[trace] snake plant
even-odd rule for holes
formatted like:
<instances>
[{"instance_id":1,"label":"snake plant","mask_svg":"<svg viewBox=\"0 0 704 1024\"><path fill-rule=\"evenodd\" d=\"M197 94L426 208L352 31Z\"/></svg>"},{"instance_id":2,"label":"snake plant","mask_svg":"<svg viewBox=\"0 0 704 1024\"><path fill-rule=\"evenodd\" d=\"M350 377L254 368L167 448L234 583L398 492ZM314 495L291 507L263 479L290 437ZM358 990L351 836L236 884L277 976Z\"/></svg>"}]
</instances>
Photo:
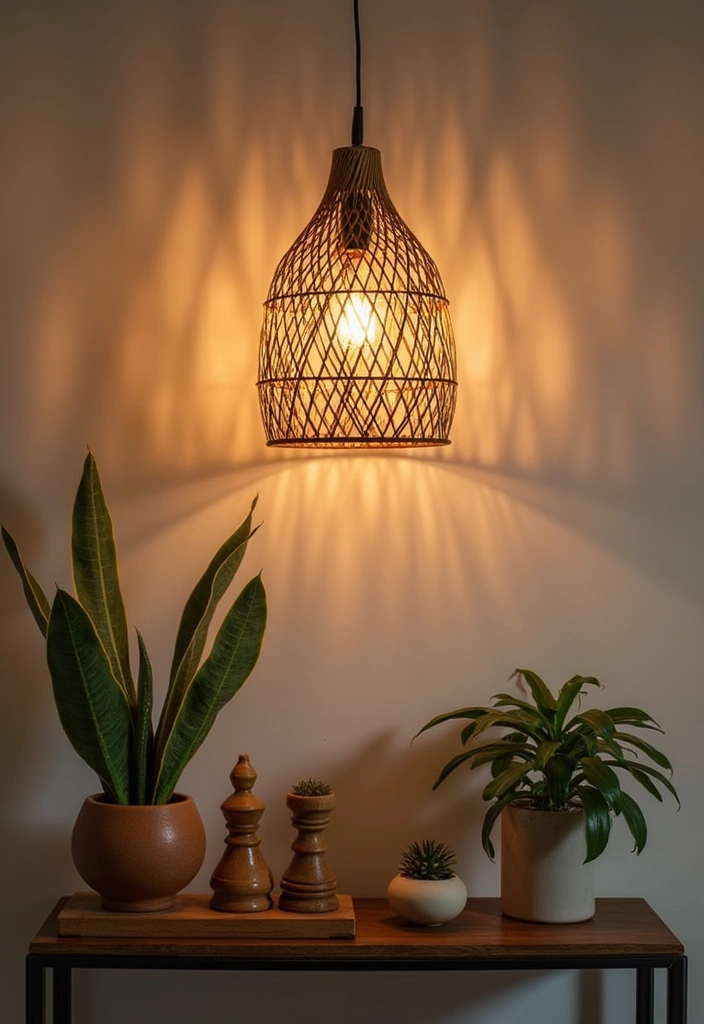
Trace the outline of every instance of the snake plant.
<instances>
[{"instance_id":1,"label":"snake plant","mask_svg":"<svg viewBox=\"0 0 704 1024\"><path fill-rule=\"evenodd\" d=\"M610 837L613 816L623 816L639 854L647 841L647 826L640 806L621 786L619 772L630 778L658 800L663 801L659 786L670 792L679 805L678 796L669 778L673 768L665 755L630 729L663 731L648 713L633 707L615 707L607 710L591 709L575 712L574 707L589 686L602 686L595 677L577 675L568 680L555 696L540 677L528 669L517 669L510 678L521 677L528 686L532 702L504 692L494 696L492 706L471 706L433 717L416 735L447 721L466 719L470 723L461 730L461 741L464 746L482 736L483 741L454 756L442 769L432 789L436 789L452 772L465 763L472 770L488 763L492 778L482 792L483 800L491 803L482 826L482 845L489 858L495 858L490 834L503 808L512 803L549 811L581 807L585 813L587 863L602 854ZM486 731L492 729L506 730L502 737L487 739Z\"/></svg>"},{"instance_id":2,"label":"snake plant","mask_svg":"<svg viewBox=\"0 0 704 1024\"><path fill-rule=\"evenodd\" d=\"M142 636L137 631L138 669L136 684L131 670L126 615L120 588L113 528L94 456L87 454L72 514L71 557L75 597L58 587L51 603L24 563L12 534L2 527L3 541L22 582L26 601L46 641L47 658L59 719L73 748L98 775L108 800L120 804L166 803L171 797L186 764L204 741L218 713L244 683L258 660L266 623L266 597L260 574L250 580L230 607L204 659L208 631L214 613L240 565L251 535L256 497L244 522L219 548L185 604L177 634L168 687L156 730L152 723L152 669Z\"/></svg>"}]
</instances>

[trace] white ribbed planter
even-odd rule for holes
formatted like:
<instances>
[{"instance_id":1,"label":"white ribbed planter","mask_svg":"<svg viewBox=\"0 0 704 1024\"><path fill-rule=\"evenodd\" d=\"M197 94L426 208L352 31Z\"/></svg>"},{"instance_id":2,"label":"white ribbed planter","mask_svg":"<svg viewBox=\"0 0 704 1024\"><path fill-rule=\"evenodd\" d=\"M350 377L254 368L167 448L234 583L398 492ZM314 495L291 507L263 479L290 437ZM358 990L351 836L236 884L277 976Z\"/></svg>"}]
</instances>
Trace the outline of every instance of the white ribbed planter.
<instances>
[{"instance_id":1,"label":"white ribbed planter","mask_svg":"<svg viewBox=\"0 0 704 1024\"><path fill-rule=\"evenodd\" d=\"M502 839L501 844L501 910L506 915L523 920L544 923L571 923L586 920L594 916L595 908L593 861L585 865L586 845L584 813L582 809L562 811L541 811L510 804L501 814Z\"/></svg>"},{"instance_id":2,"label":"white ribbed planter","mask_svg":"<svg viewBox=\"0 0 704 1024\"><path fill-rule=\"evenodd\" d=\"M467 902L467 889L457 874L448 879L438 880L430 880L414 879L397 874L388 885L387 899L394 912L411 923L426 925L438 925L453 919L461 913Z\"/></svg>"}]
</instances>

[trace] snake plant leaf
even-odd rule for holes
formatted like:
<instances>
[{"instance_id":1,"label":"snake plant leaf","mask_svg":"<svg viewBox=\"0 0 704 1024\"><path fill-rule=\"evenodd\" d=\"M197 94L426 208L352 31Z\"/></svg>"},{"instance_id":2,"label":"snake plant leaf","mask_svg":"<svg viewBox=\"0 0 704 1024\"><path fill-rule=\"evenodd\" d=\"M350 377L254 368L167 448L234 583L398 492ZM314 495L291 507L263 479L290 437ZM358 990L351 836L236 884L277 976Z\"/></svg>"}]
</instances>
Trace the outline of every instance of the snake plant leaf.
<instances>
[{"instance_id":1,"label":"snake plant leaf","mask_svg":"<svg viewBox=\"0 0 704 1024\"><path fill-rule=\"evenodd\" d=\"M647 825L643 814L638 804L629 794L624 792L622 795L622 808L623 816L632 835L634 840L634 849L637 854L640 854L644 848L647 840Z\"/></svg>"},{"instance_id":2,"label":"snake plant leaf","mask_svg":"<svg viewBox=\"0 0 704 1024\"><path fill-rule=\"evenodd\" d=\"M112 522L104 497L97 465L91 452L86 457L73 509L71 539L72 569L76 596L92 621L109 660L114 678L122 690L130 707L136 707L136 694L129 664L129 651L126 618L119 582L117 559Z\"/></svg>"},{"instance_id":3,"label":"snake plant leaf","mask_svg":"<svg viewBox=\"0 0 704 1024\"><path fill-rule=\"evenodd\" d=\"M2 537L11 560L21 579L26 600L28 605L43 636L46 637L50 611L50 603L39 584L25 566L14 538L3 526L2 531Z\"/></svg>"},{"instance_id":4,"label":"snake plant leaf","mask_svg":"<svg viewBox=\"0 0 704 1024\"><path fill-rule=\"evenodd\" d=\"M218 602L237 571L246 551L248 541L258 528L251 529L252 516L258 500L256 495L251 504L249 513L238 529L221 545L191 593L184 607L176 639L170 675L170 682L174 680L190 648L190 657L195 663L191 678L197 668L205 643L205 632L200 637L200 649L194 648L193 640L202 630L204 619L206 632ZM229 570L225 573L221 572L226 562Z\"/></svg>"},{"instance_id":5,"label":"snake plant leaf","mask_svg":"<svg viewBox=\"0 0 704 1024\"><path fill-rule=\"evenodd\" d=\"M581 785L576 789L585 811L585 827L587 852L585 864L597 858L606 848L610 835L612 822L608 803L602 794L596 789L588 785Z\"/></svg>"},{"instance_id":6,"label":"snake plant leaf","mask_svg":"<svg viewBox=\"0 0 704 1024\"><path fill-rule=\"evenodd\" d=\"M256 575L244 588L227 614L214 640L211 653L196 674L180 706L172 728L163 745L163 754L157 756L157 774L154 793L154 803L163 803L168 801L185 766L206 737L218 713L240 688L254 667L259 655L266 623L266 596L261 577Z\"/></svg>"},{"instance_id":7,"label":"snake plant leaf","mask_svg":"<svg viewBox=\"0 0 704 1024\"><path fill-rule=\"evenodd\" d=\"M256 496L247 517L238 529L220 548L192 592L184 608L176 640L169 685L162 710L157 731L157 757L163 752L164 744L173 727L176 716L200 663L213 615L222 597L228 588L244 557L248 541L256 530L251 529L252 514L257 502Z\"/></svg>"},{"instance_id":8,"label":"snake plant leaf","mask_svg":"<svg viewBox=\"0 0 704 1024\"><path fill-rule=\"evenodd\" d=\"M151 718L153 702L153 680L151 664L142 635L137 631L139 654L139 671L137 685L137 711L134 723L134 761L135 769L132 783L134 792L131 794L133 803L144 804L149 802L154 749L154 738Z\"/></svg>"},{"instance_id":9,"label":"snake plant leaf","mask_svg":"<svg viewBox=\"0 0 704 1024\"><path fill-rule=\"evenodd\" d=\"M70 594L58 588L50 613L47 634L47 654L55 701L60 721L69 740L79 755L97 773L115 802L126 805L129 801L129 757L132 722L130 711L122 690L112 675L110 663L88 614Z\"/></svg>"}]
</instances>

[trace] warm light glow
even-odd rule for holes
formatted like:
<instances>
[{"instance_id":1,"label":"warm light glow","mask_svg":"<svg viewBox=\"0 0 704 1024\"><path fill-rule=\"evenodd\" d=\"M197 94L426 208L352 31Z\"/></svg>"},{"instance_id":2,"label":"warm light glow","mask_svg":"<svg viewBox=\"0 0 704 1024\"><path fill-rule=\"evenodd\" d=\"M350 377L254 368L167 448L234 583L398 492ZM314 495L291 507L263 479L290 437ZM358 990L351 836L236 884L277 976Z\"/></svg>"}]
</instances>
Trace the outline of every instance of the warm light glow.
<instances>
[{"instance_id":1,"label":"warm light glow","mask_svg":"<svg viewBox=\"0 0 704 1024\"><path fill-rule=\"evenodd\" d=\"M365 343L373 345L377 340L377 318L372 305L365 295L357 293L349 296L342 306L340 317L337 323L336 334L345 349L360 349Z\"/></svg>"}]
</instances>

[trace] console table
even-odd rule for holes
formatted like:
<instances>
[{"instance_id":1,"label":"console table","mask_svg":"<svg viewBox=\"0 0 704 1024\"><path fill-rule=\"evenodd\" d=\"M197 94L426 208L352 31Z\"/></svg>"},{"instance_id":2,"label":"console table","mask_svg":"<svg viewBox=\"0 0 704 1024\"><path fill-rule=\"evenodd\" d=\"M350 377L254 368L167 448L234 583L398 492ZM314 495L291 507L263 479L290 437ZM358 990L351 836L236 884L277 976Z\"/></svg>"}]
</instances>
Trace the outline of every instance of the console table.
<instances>
[{"instance_id":1,"label":"console table","mask_svg":"<svg viewBox=\"0 0 704 1024\"><path fill-rule=\"evenodd\" d=\"M455 920L436 929L409 926L395 916L384 899L355 899L356 937L351 939L229 939L69 938L57 936L57 915L67 898L60 901L30 944L26 962L26 1024L45 1024L45 976L52 971L53 1024L71 1024L71 973L74 968L205 970L391 971L610 969L632 969L635 973L635 1024L654 1024L654 979L656 969L667 970L666 1024L686 1024L687 961L682 944L644 900L628 898L599 898L594 919L575 925L533 925L501 916L498 898L469 898L465 911Z\"/></svg>"}]
</instances>

